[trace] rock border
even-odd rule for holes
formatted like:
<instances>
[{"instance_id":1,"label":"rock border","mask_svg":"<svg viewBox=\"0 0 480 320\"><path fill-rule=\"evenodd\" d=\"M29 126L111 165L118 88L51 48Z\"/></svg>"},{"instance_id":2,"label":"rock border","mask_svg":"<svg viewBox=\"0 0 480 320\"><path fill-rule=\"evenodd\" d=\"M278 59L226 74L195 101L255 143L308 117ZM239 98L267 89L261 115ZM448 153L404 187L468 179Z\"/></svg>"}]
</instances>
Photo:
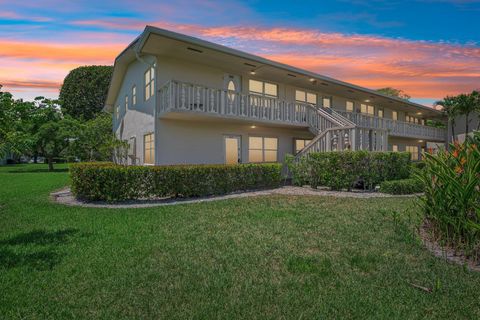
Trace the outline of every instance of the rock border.
<instances>
[{"instance_id":1,"label":"rock border","mask_svg":"<svg viewBox=\"0 0 480 320\"><path fill-rule=\"evenodd\" d=\"M198 203L216 201L238 198L272 195L315 196L328 196L340 198L363 198L361 199L378 198L412 197L417 195L393 195L376 192L352 191L354 192L338 191L333 191L321 189L315 189L308 187L288 186L284 186L279 188L265 190L251 191L235 193L219 196L214 196L197 198L175 199L169 198L141 200L128 201L117 203L110 203L101 201L95 202L90 202L76 199L72 194L69 187L51 193L50 197L53 202L70 206L76 206L94 208L110 208L114 209L125 208L144 208L184 204Z\"/></svg>"},{"instance_id":2,"label":"rock border","mask_svg":"<svg viewBox=\"0 0 480 320\"><path fill-rule=\"evenodd\" d=\"M462 266L466 267L470 271L480 272L480 265L469 259L460 251L455 250L454 248L442 246L438 241L433 238L430 232L429 223L425 219L419 229L419 235L424 246L429 251L436 257L444 259L452 263Z\"/></svg>"}]
</instances>

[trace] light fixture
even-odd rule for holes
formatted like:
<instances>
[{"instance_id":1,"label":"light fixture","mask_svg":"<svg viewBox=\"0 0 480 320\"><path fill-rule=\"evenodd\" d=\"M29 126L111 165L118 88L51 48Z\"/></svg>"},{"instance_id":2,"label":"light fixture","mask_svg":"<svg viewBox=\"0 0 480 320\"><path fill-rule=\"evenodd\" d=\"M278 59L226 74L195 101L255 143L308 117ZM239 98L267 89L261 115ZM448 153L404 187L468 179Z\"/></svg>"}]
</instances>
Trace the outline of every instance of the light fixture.
<instances>
[{"instance_id":1,"label":"light fixture","mask_svg":"<svg viewBox=\"0 0 480 320\"><path fill-rule=\"evenodd\" d=\"M368 99L366 99L365 102L367 102L367 103L371 101Z\"/></svg>"},{"instance_id":2,"label":"light fixture","mask_svg":"<svg viewBox=\"0 0 480 320\"><path fill-rule=\"evenodd\" d=\"M422 112L417 112L417 115L422 115Z\"/></svg>"},{"instance_id":3,"label":"light fixture","mask_svg":"<svg viewBox=\"0 0 480 320\"><path fill-rule=\"evenodd\" d=\"M310 82L314 82L317 81L313 78L310 78L309 80Z\"/></svg>"},{"instance_id":4,"label":"light fixture","mask_svg":"<svg viewBox=\"0 0 480 320\"><path fill-rule=\"evenodd\" d=\"M257 127L255 125L251 125L251 127L249 128L255 129Z\"/></svg>"},{"instance_id":5,"label":"light fixture","mask_svg":"<svg viewBox=\"0 0 480 320\"><path fill-rule=\"evenodd\" d=\"M424 141L422 140L418 140L419 143L422 143Z\"/></svg>"},{"instance_id":6,"label":"light fixture","mask_svg":"<svg viewBox=\"0 0 480 320\"><path fill-rule=\"evenodd\" d=\"M251 75L255 75L257 73L253 70L251 70L250 73Z\"/></svg>"}]
</instances>

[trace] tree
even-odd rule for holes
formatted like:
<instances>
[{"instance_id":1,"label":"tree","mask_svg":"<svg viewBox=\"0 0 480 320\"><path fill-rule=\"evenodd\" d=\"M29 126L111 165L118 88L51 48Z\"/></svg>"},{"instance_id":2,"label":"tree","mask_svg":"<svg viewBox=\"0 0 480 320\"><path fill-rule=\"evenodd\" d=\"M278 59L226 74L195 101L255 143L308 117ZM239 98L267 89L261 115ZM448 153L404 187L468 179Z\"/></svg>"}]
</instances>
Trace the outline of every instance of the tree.
<instances>
[{"instance_id":1,"label":"tree","mask_svg":"<svg viewBox=\"0 0 480 320\"><path fill-rule=\"evenodd\" d=\"M401 99L408 100L412 97L411 96L405 93L403 90L390 87L384 87L386 88L381 88L376 90L376 91L385 95L386 95L399 98Z\"/></svg>"},{"instance_id":2,"label":"tree","mask_svg":"<svg viewBox=\"0 0 480 320\"><path fill-rule=\"evenodd\" d=\"M69 72L65 79L61 88L59 98L62 108L63 113L77 119L91 120L103 109L109 85L113 70L113 66L82 66Z\"/></svg>"},{"instance_id":3,"label":"tree","mask_svg":"<svg viewBox=\"0 0 480 320\"><path fill-rule=\"evenodd\" d=\"M452 140L455 136L455 118L458 114L457 102L457 98L453 96L446 96L444 99L439 101L435 102L435 105L438 105L442 107L442 111L443 113L447 118L450 125L452 129Z\"/></svg>"},{"instance_id":4,"label":"tree","mask_svg":"<svg viewBox=\"0 0 480 320\"><path fill-rule=\"evenodd\" d=\"M465 132L468 133L469 131L470 118L470 114L476 110L476 94L478 94L474 91L470 94L461 94L456 97L456 105L457 113L460 115L464 115L465 117Z\"/></svg>"},{"instance_id":5,"label":"tree","mask_svg":"<svg viewBox=\"0 0 480 320\"><path fill-rule=\"evenodd\" d=\"M53 171L53 162L54 158L60 156L67 148L71 142L76 138L77 134L76 130L78 125L77 121L71 118L63 118L61 116L55 120L50 121L40 126L35 135L37 145L42 155L45 156L48 162L49 171Z\"/></svg>"},{"instance_id":6,"label":"tree","mask_svg":"<svg viewBox=\"0 0 480 320\"><path fill-rule=\"evenodd\" d=\"M102 112L93 119L79 124L79 133L77 139L73 141L69 149L69 154L73 156L77 157L83 161L104 161L111 160L113 150L108 146L116 139L112 131L112 116L110 113Z\"/></svg>"}]
</instances>

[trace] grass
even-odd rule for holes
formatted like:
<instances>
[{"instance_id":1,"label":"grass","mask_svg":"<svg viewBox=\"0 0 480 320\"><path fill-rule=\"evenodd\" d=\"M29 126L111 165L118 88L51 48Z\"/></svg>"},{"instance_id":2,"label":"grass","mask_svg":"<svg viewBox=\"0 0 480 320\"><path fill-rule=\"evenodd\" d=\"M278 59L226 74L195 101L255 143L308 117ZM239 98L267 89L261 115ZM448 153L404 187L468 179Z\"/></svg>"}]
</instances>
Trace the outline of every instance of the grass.
<instances>
[{"instance_id":1,"label":"grass","mask_svg":"<svg viewBox=\"0 0 480 320\"><path fill-rule=\"evenodd\" d=\"M68 183L68 173L64 170L48 173L43 166L24 165L0 168L0 312L2 319L93 318L113 319L124 318L191 318L198 319L229 318L309 319L316 318L371 318L375 319L456 318L480 318L480 275L434 257L424 249L412 231L417 222L409 218L408 208L412 208L414 200L405 198L359 199L339 199L323 197L274 196L142 209L98 209L70 207L49 203L48 194ZM413 284L433 289L431 293L415 288Z\"/></svg>"}]
</instances>

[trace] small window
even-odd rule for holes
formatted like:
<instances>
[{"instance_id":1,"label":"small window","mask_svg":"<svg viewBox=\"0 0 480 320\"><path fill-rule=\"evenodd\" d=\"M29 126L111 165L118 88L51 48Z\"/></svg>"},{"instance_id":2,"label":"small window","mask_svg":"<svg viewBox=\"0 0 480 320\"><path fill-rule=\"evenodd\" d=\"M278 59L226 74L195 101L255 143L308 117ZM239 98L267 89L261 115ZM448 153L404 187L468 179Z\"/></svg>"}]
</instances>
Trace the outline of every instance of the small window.
<instances>
[{"instance_id":1,"label":"small window","mask_svg":"<svg viewBox=\"0 0 480 320\"><path fill-rule=\"evenodd\" d=\"M384 112L383 109L378 109L377 112L377 116L381 118L385 117L384 116Z\"/></svg>"},{"instance_id":2,"label":"small window","mask_svg":"<svg viewBox=\"0 0 480 320\"><path fill-rule=\"evenodd\" d=\"M154 160L155 154L154 156L155 150L155 145L154 136L153 132L148 134L144 135L144 164L154 164Z\"/></svg>"},{"instance_id":3,"label":"small window","mask_svg":"<svg viewBox=\"0 0 480 320\"><path fill-rule=\"evenodd\" d=\"M259 94L267 96L276 97L278 96L278 86L275 84L256 80L250 79L249 82L249 91L252 93Z\"/></svg>"},{"instance_id":4,"label":"small window","mask_svg":"<svg viewBox=\"0 0 480 320\"><path fill-rule=\"evenodd\" d=\"M323 107L326 108L330 108L331 106L331 97L323 97L322 103L323 101Z\"/></svg>"},{"instance_id":5,"label":"small window","mask_svg":"<svg viewBox=\"0 0 480 320\"><path fill-rule=\"evenodd\" d=\"M392 145L392 151L394 152L398 152L398 145Z\"/></svg>"},{"instance_id":6,"label":"small window","mask_svg":"<svg viewBox=\"0 0 480 320\"><path fill-rule=\"evenodd\" d=\"M249 162L277 162L278 144L278 138L260 137L249 137Z\"/></svg>"},{"instance_id":7,"label":"small window","mask_svg":"<svg viewBox=\"0 0 480 320\"><path fill-rule=\"evenodd\" d=\"M350 101L346 101L346 111L349 112L353 112L354 110L354 102Z\"/></svg>"},{"instance_id":8,"label":"small window","mask_svg":"<svg viewBox=\"0 0 480 320\"><path fill-rule=\"evenodd\" d=\"M116 112L115 110L116 115L116 119L118 120L120 115L120 105L117 105L116 108Z\"/></svg>"},{"instance_id":9,"label":"small window","mask_svg":"<svg viewBox=\"0 0 480 320\"><path fill-rule=\"evenodd\" d=\"M392 119L396 121L398 120L398 112L396 111L392 111Z\"/></svg>"},{"instance_id":10,"label":"small window","mask_svg":"<svg viewBox=\"0 0 480 320\"><path fill-rule=\"evenodd\" d=\"M154 86L155 82L154 77L155 71L154 67L150 67L145 73L145 100L147 100L154 95L155 85Z\"/></svg>"},{"instance_id":11,"label":"small window","mask_svg":"<svg viewBox=\"0 0 480 320\"><path fill-rule=\"evenodd\" d=\"M295 139L294 142L295 150L295 154L299 153L303 148L311 142L311 140L303 139Z\"/></svg>"},{"instance_id":12,"label":"small window","mask_svg":"<svg viewBox=\"0 0 480 320\"><path fill-rule=\"evenodd\" d=\"M419 150L418 146L406 146L406 151L411 153L411 160L418 160L419 158L419 153L418 155Z\"/></svg>"},{"instance_id":13,"label":"small window","mask_svg":"<svg viewBox=\"0 0 480 320\"><path fill-rule=\"evenodd\" d=\"M136 101L137 103L136 96L136 88L135 84L132 88L132 106L136 106Z\"/></svg>"},{"instance_id":14,"label":"small window","mask_svg":"<svg viewBox=\"0 0 480 320\"><path fill-rule=\"evenodd\" d=\"M129 106L129 99L127 94L125 97L125 111L127 111Z\"/></svg>"},{"instance_id":15,"label":"small window","mask_svg":"<svg viewBox=\"0 0 480 320\"><path fill-rule=\"evenodd\" d=\"M361 105L361 113L372 115L374 115L374 107L370 105L362 104Z\"/></svg>"},{"instance_id":16,"label":"small window","mask_svg":"<svg viewBox=\"0 0 480 320\"><path fill-rule=\"evenodd\" d=\"M317 94L304 91L300 90L296 90L295 94L296 100L296 101L309 103L310 104L316 105L317 103Z\"/></svg>"}]
</instances>

